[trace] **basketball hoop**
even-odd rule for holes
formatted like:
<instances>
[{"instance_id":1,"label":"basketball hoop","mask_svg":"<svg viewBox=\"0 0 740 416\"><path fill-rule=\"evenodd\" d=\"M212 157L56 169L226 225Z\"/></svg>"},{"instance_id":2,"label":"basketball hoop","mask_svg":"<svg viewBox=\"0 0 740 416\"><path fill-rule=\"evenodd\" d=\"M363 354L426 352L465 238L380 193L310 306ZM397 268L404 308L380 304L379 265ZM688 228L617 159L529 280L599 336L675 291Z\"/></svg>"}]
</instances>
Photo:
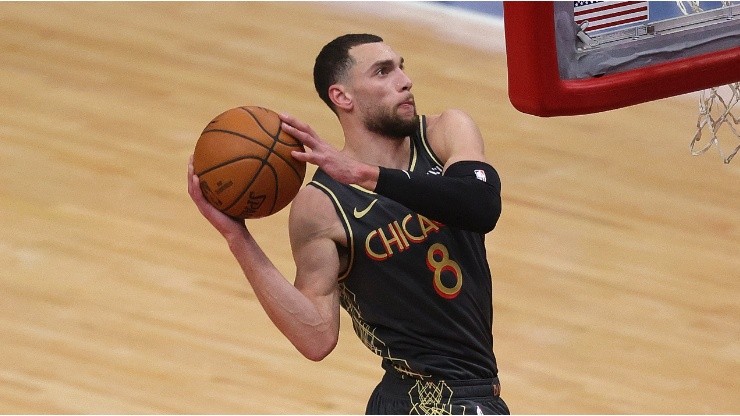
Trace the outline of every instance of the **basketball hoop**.
<instances>
[{"instance_id":1,"label":"basketball hoop","mask_svg":"<svg viewBox=\"0 0 740 416\"><path fill-rule=\"evenodd\" d=\"M700 155L706 152L713 146L717 148L724 163L728 164L740 149L740 110L735 110L739 114L733 114L733 109L740 99L740 82L738 82L701 91L699 99L699 114L696 133L690 144L691 155Z\"/></svg>"}]
</instances>

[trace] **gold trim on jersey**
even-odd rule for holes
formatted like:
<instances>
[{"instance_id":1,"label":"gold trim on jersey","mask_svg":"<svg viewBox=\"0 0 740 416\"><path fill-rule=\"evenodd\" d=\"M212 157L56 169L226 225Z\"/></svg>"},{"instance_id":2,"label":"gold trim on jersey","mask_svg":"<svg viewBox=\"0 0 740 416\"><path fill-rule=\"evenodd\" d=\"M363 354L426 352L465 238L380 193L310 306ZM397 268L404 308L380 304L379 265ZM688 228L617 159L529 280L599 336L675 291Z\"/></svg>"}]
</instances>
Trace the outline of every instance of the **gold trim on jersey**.
<instances>
[{"instance_id":1,"label":"gold trim on jersey","mask_svg":"<svg viewBox=\"0 0 740 416\"><path fill-rule=\"evenodd\" d=\"M349 186L355 189L368 194L372 195L376 195L376 193L360 186L355 184L350 184Z\"/></svg>"},{"instance_id":2,"label":"gold trim on jersey","mask_svg":"<svg viewBox=\"0 0 740 416\"><path fill-rule=\"evenodd\" d=\"M409 138L410 144L411 154L409 166L409 171L414 171L416 164L418 160L418 152L417 147L413 140L414 139ZM425 116L419 116L419 127L420 135L424 136L423 120Z\"/></svg>"},{"instance_id":3,"label":"gold trim on jersey","mask_svg":"<svg viewBox=\"0 0 740 416\"><path fill-rule=\"evenodd\" d=\"M348 276L352 269L354 262L355 253L354 244L354 235L349 220L340 203L338 198L334 192L326 186L316 181L312 180L310 183L315 186L319 187L325 191L331 198L335 207L341 214L341 218L344 224L344 227L348 237L348 243L349 257L346 269L339 274L338 281L342 281Z\"/></svg>"},{"instance_id":4,"label":"gold trim on jersey","mask_svg":"<svg viewBox=\"0 0 740 416\"><path fill-rule=\"evenodd\" d=\"M420 132L421 132L420 136L423 147L429 157L436 163L441 167L444 167L444 163L442 163L436 155L431 148L431 146L428 141L426 133L426 116L422 115L420 118Z\"/></svg>"}]
</instances>

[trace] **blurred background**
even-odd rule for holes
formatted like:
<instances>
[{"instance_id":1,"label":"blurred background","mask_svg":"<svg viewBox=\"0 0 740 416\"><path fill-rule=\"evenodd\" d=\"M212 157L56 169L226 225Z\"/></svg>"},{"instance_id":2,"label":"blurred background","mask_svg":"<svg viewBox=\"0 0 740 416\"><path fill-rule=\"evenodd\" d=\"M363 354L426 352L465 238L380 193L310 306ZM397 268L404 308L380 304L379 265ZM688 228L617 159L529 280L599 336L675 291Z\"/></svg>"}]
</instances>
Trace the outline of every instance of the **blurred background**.
<instances>
[{"instance_id":1,"label":"blurred background","mask_svg":"<svg viewBox=\"0 0 740 416\"><path fill-rule=\"evenodd\" d=\"M715 151L694 158L687 149L698 119L696 93L592 115L544 119L519 113L509 104L500 3L448 4L403 2L4 2L0 3L0 192L0 330L0 413L363 414L366 401L382 374L379 360L359 342L344 311L339 346L318 364L304 359L270 323L222 239L199 214L186 193L186 164L201 131L215 115L238 105L259 105L298 116L338 148L342 143L338 122L314 92L311 75L314 57L326 42L347 32L376 32L404 56L420 113L430 114L457 107L472 114L486 139L486 155L502 176L504 211L497 227L486 239L494 281L494 337L504 398L516 414L724 414L740 412L740 227L739 164L722 164ZM287 209L268 218L248 222L249 228L287 280L295 273L287 239Z\"/></svg>"}]
</instances>

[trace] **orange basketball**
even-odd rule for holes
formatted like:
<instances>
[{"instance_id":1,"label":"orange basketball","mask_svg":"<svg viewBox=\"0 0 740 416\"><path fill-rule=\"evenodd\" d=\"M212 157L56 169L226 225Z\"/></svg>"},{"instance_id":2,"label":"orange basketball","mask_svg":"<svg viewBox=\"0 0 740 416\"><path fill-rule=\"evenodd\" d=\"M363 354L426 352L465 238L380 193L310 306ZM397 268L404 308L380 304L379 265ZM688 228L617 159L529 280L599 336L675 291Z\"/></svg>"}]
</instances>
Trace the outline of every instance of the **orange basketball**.
<instances>
[{"instance_id":1,"label":"orange basketball","mask_svg":"<svg viewBox=\"0 0 740 416\"><path fill-rule=\"evenodd\" d=\"M201 188L206 199L219 210L233 217L245 219L265 217L279 211L291 202L302 185L306 170L306 163L293 158L291 154L293 150L304 151L302 144L282 130L281 121L276 113L268 109L254 106L244 106L228 110L214 118L206 127L196 143L193 160L194 173L199 176Z\"/></svg>"}]
</instances>

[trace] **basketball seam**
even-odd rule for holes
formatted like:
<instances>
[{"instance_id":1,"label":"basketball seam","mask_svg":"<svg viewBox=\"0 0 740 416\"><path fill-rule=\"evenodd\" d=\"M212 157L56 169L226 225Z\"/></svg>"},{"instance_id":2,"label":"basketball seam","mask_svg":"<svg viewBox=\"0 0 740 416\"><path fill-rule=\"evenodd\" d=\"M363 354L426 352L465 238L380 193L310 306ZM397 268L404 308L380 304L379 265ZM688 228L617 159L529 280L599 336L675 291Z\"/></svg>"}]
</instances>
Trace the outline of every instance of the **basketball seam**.
<instances>
[{"instance_id":1,"label":"basketball seam","mask_svg":"<svg viewBox=\"0 0 740 416\"><path fill-rule=\"evenodd\" d=\"M274 167L263 161L262 165L260 167L250 181L244 188L241 192L228 207L224 208L224 210L228 210L235 206L236 204L240 202L249 189L256 180L264 167L267 166L272 173L275 183L273 195L269 212L272 213L276 203L278 196L278 186L277 173Z\"/></svg>"},{"instance_id":2,"label":"basketball seam","mask_svg":"<svg viewBox=\"0 0 740 416\"><path fill-rule=\"evenodd\" d=\"M274 147L276 143L280 143L289 147L296 147L300 150L300 144L294 146L290 144L285 143L279 140L280 133L282 132L282 125L280 125L277 132L277 137L273 137L274 141L273 146L270 150L271 154L275 154L279 158L283 160L288 166L296 175L298 179L302 181L301 175L291 162L278 153L273 152ZM269 154L268 157L269 159Z\"/></svg>"},{"instance_id":3,"label":"basketball seam","mask_svg":"<svg viewBox=\"0 0 740 416\"><path fill-rule=\"evenodd\" d=\"M251 156L249 157L245 157L241 158L242 160L247 159L255 159L260 161L260 167L255 173L247 184L243 188L243 189L230 205L224 208L224 210L229 210L237 204L246 193L259 176L265 163L264 160L258 157Z\"/></svg>"},{"instance_id":4,"label":"basketball seam","mask_svg":"<svg viewBox=\"0 0 740 416\"><path fill-rule=\"evenodd\" d=\"M247 107L238 107L242 110L249 114L261 129L269 136L273 139L273 146L269 148L270 150L270 154L274 154L285 162L294 172L299 179L301 179L301 175L298 170L293 167L292 163L281 155L274 152L273 151L275 143L280 143L285 145L289 147L296 147L296 150L300 149L301 147L300 143L296 145L286 143L280 139L280 135L282 131L282 120L278 126L278 129L275 135L272 135L265 127L261 122L261 120ZM271 112L271 110L264 109L266 110ZM268 154L267 159L270 155ZM257 107L260 108L265 108L261 107Z\"/></svg>"},{"instance_id":5,"label":"basketball seam","mask_svg":"<svg viewBox=\"0 0 740 416\"><path fill-rule=\"evenodd\" d=\"M257 156L250 155L248 156L240 156L236 158L230 159L221 163L217 165L212 166L206 169L201 172L196 172L196 175L201 176L223 167L239 161L251 159L259 160L261 163L263 159Z\"/></svg>"},{"instance_id":6,"label":"basketball seam","mask_svg":"<svg viewBox=\"0 0 740 416\"><path fill-rule=\"evenodd\" d=\"M248 136L230 130L218 129L205 130L201 135L202 136L208 133L215 132L229 134L245 139L262 147L269 151L268 155L264 158L267 159L272 154L284 161L288 166L296 175L301 180L301 174L286 157L284 157L280 154L273 151L276 142L289 147L296 147L296 150L300 150L300 145L294 145L286 143L273 136L263 128L263 130L269 137L273 139L273 146L267 146L258 140ZM196 174L201 175L210 172L210 171L232 162L230 161L217 166L211 167L204 171ZM278 130L278 137L281 131L282 132L281 126Z\"/></svg>"}]
</instances>

